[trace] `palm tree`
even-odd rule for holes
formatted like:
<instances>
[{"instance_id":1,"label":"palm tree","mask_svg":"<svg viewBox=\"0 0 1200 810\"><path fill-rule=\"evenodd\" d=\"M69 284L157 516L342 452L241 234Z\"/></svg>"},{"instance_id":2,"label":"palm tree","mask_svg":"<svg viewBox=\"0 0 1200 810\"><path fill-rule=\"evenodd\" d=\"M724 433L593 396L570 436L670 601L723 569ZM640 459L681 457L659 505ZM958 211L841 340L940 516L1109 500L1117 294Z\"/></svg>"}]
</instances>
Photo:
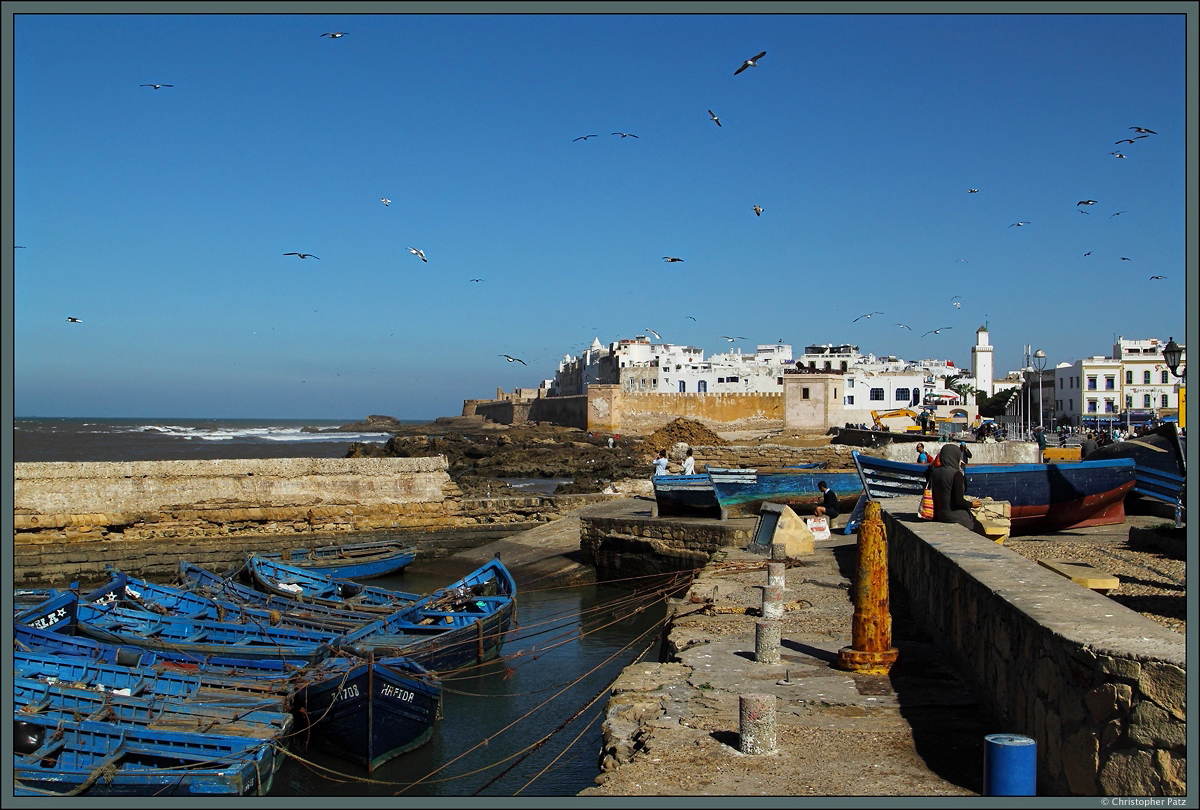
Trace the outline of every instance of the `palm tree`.
<instances>
[{"instance_id":1,"label":"palm tree","mask_svg":"<svg viewBox=\"0 0 1200 810\"><path fill-rule=\"evenodd\" d=\"M964 403L968 403L968 399L971 395L976 397L976 404L978 404L978 396L985 393L983 390L976 388L964 379L966 375L960 373L957 375L943 375L944 387L957 395Z\"/></svg>"}]
</instances>

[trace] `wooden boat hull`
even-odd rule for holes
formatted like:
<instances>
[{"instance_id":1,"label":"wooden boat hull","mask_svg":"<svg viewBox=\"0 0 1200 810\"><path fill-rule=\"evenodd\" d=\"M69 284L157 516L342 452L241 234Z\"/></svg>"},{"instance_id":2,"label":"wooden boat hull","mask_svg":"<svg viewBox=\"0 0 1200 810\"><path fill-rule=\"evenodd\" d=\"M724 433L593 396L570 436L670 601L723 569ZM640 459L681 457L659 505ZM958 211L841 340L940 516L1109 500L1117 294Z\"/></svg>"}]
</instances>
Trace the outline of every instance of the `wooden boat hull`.
<instances>
[{"instance_id":1,"label":"wooden boat hull","mask_svg":"<svg viewBox=\"0 0 1200 810\"><path fill-rule=\"evenodd\" d=\"M656 503L656 515L661 516L683 516L720 517L720 507L712 482L708 474L696 475L663 475L655 476L651 479Z\"/></svg>"},{"instance_id":2,"label":"wooden boat hull","mask_svg":"<svg viewBox=\"0 0 1200 810\"><path fill-rule=\"evenodd\" d=\"M1109 461L1070 462L1053 464L970 464L964 472L966 496L974 498L989 498L1010 503L1012 534L1018 534L1124 523L1124 498L1134 487L1134 463L1126 458ZM906 495L920 495L925 486L927 466L866 456L855 452L854 456L864 488L872 499Z\"/></svg>"},{"instance_id":3,"label":"wooden boat hull","mask_svg":"<svg viewBox=\"0 0 1200 810\"><path fill-rule=\"evenodd\" d=\"M355 581L293 566L251 554L246 561L246 569L256 586L264 591L301 602L362 611L368 611L383 615L413 604L419 599L420 595L360 584Z\"/></svg>"},{"instance_id":4,"label":"wooden boat hull","mask_svg":"<svg viewBox=\"0 0 1200 810\"><path fill-rule=\"evenodd\" d=\"M1132 459L1135 463L1135 484L1132 494L1174 504L1182 498L1186 475L1186 457L1184 445L1180 440L1174 423L1165 423L1150 432L1100 447L1088 456L1087 461L1097 461L1113 459Z\"/></svg>"},{"instance_id":5,"label":"wooden boat hull","mask_svg":"<svg viewBox=\"0 0 1200 810\"><path fill-rule=\"evenodd\" d=\"M722 518L757 515L764 502L783 503L800 513L812 513L822 497L817 485L824 480L838 497L840 510L849 512L853 508L862 490L861 480L856 472L819 470L809 471L793 468L723 469L709 468L709 473L720 508Z\"/></svg>"},{"instance_id":6,"label":"wooden boat hull","mask_svg":"<svg viewBox=\"0 0 1200 810\"><path fill-rule=\"evenodd\" d=\"M321 547L295 549L288 553L258 553L261 557L316 572L340 578L358 580L380 577L400 572L415 560L418 551L415 547L384 540L384 542L347 544Z\"/></svg>"}]
</instances>

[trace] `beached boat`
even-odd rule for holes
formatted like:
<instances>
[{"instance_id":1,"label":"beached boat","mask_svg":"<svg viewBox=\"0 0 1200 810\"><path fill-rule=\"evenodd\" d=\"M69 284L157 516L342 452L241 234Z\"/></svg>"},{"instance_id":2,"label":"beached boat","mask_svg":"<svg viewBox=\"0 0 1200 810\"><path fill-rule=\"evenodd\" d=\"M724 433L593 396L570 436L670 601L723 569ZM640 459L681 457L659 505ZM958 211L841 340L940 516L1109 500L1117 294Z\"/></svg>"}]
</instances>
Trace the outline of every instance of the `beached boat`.
<instances>
[{"instance_id":1,"label":"beached boat","mask_svg":"<svg viewBox=\"0 0 1200 810\"><path fill-rule=\"evenodd\" d=\"M1040 464L969 464L964 471L966 496L972 498L989 498L1010 503L1012 534L1124 523L1124 499L1134 486L1134 461L1127 459L1110 460ZM928 465L893 461L853 452L863 488L873 500L901 495L920 495L924 490Z\"/></svg>"},{"instance_id":2,"label":"beached boat","mask_svg":"<svg viewBox=\"0 0 1200 810\"><path fill-rule=\"evenodd\" d=\"M515 611L516 584L511 574L497 557L453 584L422 598L414 604L346 635L342 641L343 649L363 657L377 656L406 656L435 672L441 673L475 665L496 657L511 627Z\"/></svg>"},{"instance_id":3,"label":"beached boat","mask_svg":"<svg viewBox=\"0 0 1200 810\"><path fill-rule=\"evenodd\" d=\"M295 549L289 552L271 553L258 552L258 556L275 561L340 578L358 580L379 577L399 572L413 562L417 555L417 549L413 546L386 540Z\"/></svg>"},{"instance_id":4,"label":"beached boat","mask_svg":"<svg viewBox=\"0 0 1200 810\"><path fill-rule=\"evenodd\" d=\"M361 584L354 581L300 568L256 555L246 557L246 570L257 587L267 592L302 602L362 611L369 611L379 615L385 615L415 603L421 595Z\"/></svg>"},{"instance_id":5,"label":"beached boat","mask_svg":"<svg viewBox=\"0 0 1200 810\"><path fill-rule=\"evenodd\" d=\"M64 720L14 714L13 766L14 794L25 796L81 795L94 796L222 796L267 795L283 752L269 740L222 735L155 730L139 725L105 722Z\"/></svg>"},{"instance_id":6,"label":"beached boat","mask_svg":"<svg viewBox=\"0 0 1200 810\"><path fill-rule=\"evenodd\" d=\"M1186 475L1186 458L1185 447L1179 438L1175 423L1167 422L1146 433L1099 447L1086 457L1088 462L1115 459L1132 459L1135 463L1135 483L1132 494L1174 504L1182 499Z\"/></svg>"},{"instance_id":7,"label":"beached boat","mask_svg":"<svg viewBox=\"0 0 1200 810\"><path fill-rule=\"evenodd\" d=\"M656 516L681 516L720 517L720 508L710 476L706 473L689 475L658 475L651 478L656 504Z\"/></svg>"},{"instance_id":8,"label":"beached boat","mask_svg":"<svg viewBox=\"0 0 1200 810\"><path fill-rule=\"evenodd\" d=\"M763 468L711 468L707 469L720 507L721 518L757 515L764 502L783 503L799 513L812 513L823 497L818 487L818 482L825 481L838 498L840 508L843 512L852 510L863 489L857 472L793 467Z\"/></svg>"}]
</instances>

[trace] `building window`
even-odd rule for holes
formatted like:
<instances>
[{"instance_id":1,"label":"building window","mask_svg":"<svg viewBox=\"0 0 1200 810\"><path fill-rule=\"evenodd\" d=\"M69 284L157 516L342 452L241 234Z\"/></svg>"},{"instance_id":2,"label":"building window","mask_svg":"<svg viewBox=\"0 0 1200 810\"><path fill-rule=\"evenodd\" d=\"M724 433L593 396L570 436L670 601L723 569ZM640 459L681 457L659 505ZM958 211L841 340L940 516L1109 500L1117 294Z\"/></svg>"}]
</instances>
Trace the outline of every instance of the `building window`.
<instances>
[{"instance_id":1,"label":"building window","mask_svg":"<svg viewBox=\"0 0 1200 810\"><path fill-rule=\"evenodd\" d=\"M910 388L897 388L894 395L894 399L898 402L902 401L908 403L910 399Z\"/></svg>"},{"instance_id":2,"label":"building window","mask_svg":"<svg viewBox=\"0 0 1200 810\"><path fill-rule=\"evenodd\" d=\"M1151 384L1151 372L1147 369L1143 374L1143 384Z\"/></svg>"},{"instance_id":3,"label":"building window","mask_svg":"<svg viewBox=\"0 0 1200 810\"><path fill-rule=\"evenodd\" d=\"M1160 407L1165 408L1169 407L1169 397L1166 393L1161 396L1161 403Z\"/></svg>"},{"instance_id":4,"label":"building window","mask_svg":"<svg viewBox=\"0 0 1200 810\"><path fill-rule=\"evenodd\" d=\"M843 360L843 361L840 362L840 371L844 373L846 372L847 368L847 362Z\"/></svg>"},{"instance_id":5,"label":"building window","mask_svg":"<svg viewBox=\"0 0 1200 810\"><path fill-rule=\"evenodd\" d=\"M740 382L739 381L739 377L735 376L727 378L727 382L732 383Z\"/></svg>"},{"instance_id":6,"label":"building window","mask_svg":"<svg viewBox=\"0 0 1200 810\"><path fill-rule=\"evenodd\" d=\"M1115 377L1111 376L1106 376L1105 381L1105 390L1115 390Z\"/></svg>"},{"instance_id":7,"label":"building window","mask_svg":"<svg viewBox=\"0 0 1200 810\"><path fill-rule=\"evenodd\" d=\"M680 380L678 384L678 389L680 393L686 392L686 383L684 380Z\"/></svg>"},{"instance_id":8,"label":"building window","mask_svg":"<svg viewBox=\"0 0 1200 810\"><path fill-rule=\"evenodd\" d=\"M1125 384L1129 385L1133 384L1133 373L1130 369L1125 372Z\"/></svg>"},{"instance_id":9,"label":"building window","mask_svg":"<svg viewBox=\"0 0 1200 810\"><path fill-rule=\"evenodd\" d=\"M1087 409L1086 407L1088 413L1097 413L1097 404L1096 400L1089 399L1087 402Z\"/></svg>"},{"instance_id":10,"label":"building window","mask_svg":"<svg viewBox=\"0 0 1200 810\"><path fill-rule=\"evenodd\" d=\"M871 388L869 397L871 401L884 401L885 397L885 393L883 388Z\"/></svg>"},{"instance_id":11,"label":"building window","mask_svg":"<svg viewBox=\"0 0 1200 810\"><path fill-rule=\"evenodd\" d=\"M848 405L854 405L854 395L850 395L845 397L845 403Z\"/></svg>"},{"instance_id":12,"label":"building window","mask_svg":"<svg viewBox=\"0 0 1200 810\"><path fill-rule=\"evenodd\" d=\"M847 388L855 387L854 386L855 382L854 378L849 378L846 382Z\"/></svg>"},{"instance_id":13,"label":"building window","mask_svg":"<svg viewBox=\"0 0 1200 810\"><path fill-rule=\"evenodd\" d=\"M1105 405L1104 412L1110 414L1115 412L1114 403L1112 399L1105 399Z\"/></svg>"},{"instance_id":14,"label":"building window","mask_svg":"<svg viewBox=\"0 0 1200 810\"><path fill-rule=\"evenodd\" d=\"M1150 394L1145 394L1143 398L1143 407L1148 408L1152 407L1152 402Z\"/></svg>"},{"instance_id":15,"label":"building window","mask_svg":"<svg viewBox=\"0 0 1200 810\"><path fill-rule=\"evenodd\" d=\"M1089 376L1087 379L1087 390L1096 390L1097 385L1097 378L1093 376Z\"/></svg>"},{"instance_id":16,"label":"building window","mask_svg":"<svg viewBox=\"0 0 1200 810\"><path fill-rule=\"evenodd\" d=\"M707 390L707 380L699 380L697 383L697 392L701 393L705 393Z\"/></svg>"},{"instance_id":17,"label":"building window","mask_svg":"<svg viewBox=\"0 0 1200 810\"><path fill-rule=\"evenodd\" d=\"M782 377L778 377L777 380L777 385L778 385L782 386L784 381Z\"/></svg>"},{"instance_id":18,"label":"building window","mask_svg":"<svg viewBox=\"0 0 1200 810\"><path fill-rule=\"evenodd\" d=\"M802 387L802 399L807 400L810 398L810 389L807 387Z\"/></svg>"},{"instance_id":19,"label":"building window","mask_svg":"<svg viewBox=\"0 0 1200 810\"><path fill-rule=\"evenodd\" d=\"M1126 395L1125 400L1125 406L1128 410L1133 407L1133 395Z\"/></svg>"},{"instance_id":20,"label":"building window","mask_svg":"<svg viewBox=\"0 0 1200 810\"><path fill-rule=\"evenodd\" d=\"M1059 378L1058 383L1059 383L1059 387L1060 389L1064 387L1064 382L1065 382L1064 378Z\"/></svg>"},{"instance_id":21,"label":"building window","mask_svg":"<svg viewBox=\"0 0 1200 810\"><path fill-rule=\"evenodd\" d=\"M1166 369L1161 372L1161 384L1170 384L1169 373Z\"/></svg>"},{"instance_id":22,"label":"building window","mask_svg":"<svg viewBox=\"0 0 1200 810\"><path fill-rule=\"evenodd\" d=\"M1073 411L1073 398L1069 398L1068 401L1068 410Z\"/></svg>"}]
</instances>

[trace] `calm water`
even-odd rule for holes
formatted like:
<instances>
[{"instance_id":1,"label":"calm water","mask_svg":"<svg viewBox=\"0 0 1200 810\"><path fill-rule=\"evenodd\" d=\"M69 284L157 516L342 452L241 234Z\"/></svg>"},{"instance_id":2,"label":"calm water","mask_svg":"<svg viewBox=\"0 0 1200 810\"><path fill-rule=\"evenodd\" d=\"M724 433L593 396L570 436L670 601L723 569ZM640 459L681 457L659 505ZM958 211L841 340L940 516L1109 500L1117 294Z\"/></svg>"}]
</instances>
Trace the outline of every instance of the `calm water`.
<instances>
[{"instance_id":1,"label":"calm water","mask_svg":"<svg viewBox=\"0 0 1200 810\"><path fill-rule=\"evenodd\" d=\"M656 657L665 604L661 597L637 598L631 586L598 585L540 589L535 585L519 589L516 627L503 648L502 658L472 673L444 681L443 717L429 743L382 766L370 775L359 766L316 751L296 752L275 779L272 797L356 796L402 804L404 797L571 796L594 784L601 742L600 726L610 684L621 670L646 652ZM350 441L386 441L388 434L316 434L302 428L333 428L356 420L304 420L93 419L14 419L14 461L115 461L238 458L344 457ZM402 575L372 580L372 584L424 593L448 584L472 568L452 559L418 560ZM523 480L510 483L528 491L551 491L558 480Z\"/></svg>"}]
</instances>

